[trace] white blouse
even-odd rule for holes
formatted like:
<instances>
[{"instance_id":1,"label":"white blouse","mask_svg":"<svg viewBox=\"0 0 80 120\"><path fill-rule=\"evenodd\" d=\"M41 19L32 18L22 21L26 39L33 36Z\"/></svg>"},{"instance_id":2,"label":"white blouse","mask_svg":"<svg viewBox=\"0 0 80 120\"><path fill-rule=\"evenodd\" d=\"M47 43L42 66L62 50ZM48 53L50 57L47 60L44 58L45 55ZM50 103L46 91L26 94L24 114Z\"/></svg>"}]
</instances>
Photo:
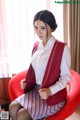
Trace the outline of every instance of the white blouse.
<instances>
[{"instance_id":1,"label":"white blouse","mask_svg":"<svg viewBox=\"0 0 80 120\"><path fill-rule=\"evenodd\" d=\"M54 44L56 40L54 37L55 36L52 36L47 43L45 47L44 47L42 43L39 44L38 49L33 55L32 58L31 62L34 70L35 71L36 81L37 84L41 85L43 78L46 68L49 57ZM53 85L49 87L52 93L53 94L54 94L62 89L66 87L66 85L70 79L71 75L70 73L71 61L70 51L67 45L66 44L64 49L61 63L60 68L61 71L59 80Z\"/></svg>"}]
</instances>

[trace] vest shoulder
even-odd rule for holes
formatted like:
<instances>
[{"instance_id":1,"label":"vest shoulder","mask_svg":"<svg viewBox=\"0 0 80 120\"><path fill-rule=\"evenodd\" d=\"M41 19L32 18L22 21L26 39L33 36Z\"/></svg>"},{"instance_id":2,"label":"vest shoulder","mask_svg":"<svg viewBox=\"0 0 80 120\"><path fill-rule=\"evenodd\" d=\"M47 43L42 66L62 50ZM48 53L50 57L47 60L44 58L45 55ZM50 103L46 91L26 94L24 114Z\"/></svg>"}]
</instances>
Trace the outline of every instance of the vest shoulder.
<instances>
[{"instance_id":1,"label":"vest shoulder","mask_svg":"<svg viewBox=\"0 0 80 120\"><path fill-rule=\"evenodd\" d=\"M61 45L65 45L64 46L68 44L62 41L56 40L57 43Z\"/></svg>"}]
</instances>

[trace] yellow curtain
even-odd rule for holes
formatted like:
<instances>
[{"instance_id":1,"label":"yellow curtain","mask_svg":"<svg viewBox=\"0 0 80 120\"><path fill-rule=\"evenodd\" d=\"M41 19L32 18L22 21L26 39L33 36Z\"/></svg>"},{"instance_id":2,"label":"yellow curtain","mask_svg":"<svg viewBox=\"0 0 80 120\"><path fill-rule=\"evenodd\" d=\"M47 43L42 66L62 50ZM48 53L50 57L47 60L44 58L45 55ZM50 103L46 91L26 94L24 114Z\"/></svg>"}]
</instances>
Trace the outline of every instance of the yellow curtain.
<instances>
[{"instance_id":1,"label":"yellow curtain","mask_svg":"<svg viewBox=\"0 0 80 120\"><path fill-rule=\"evenodd\" d=\"M64 39L68 44L70 46L71 54L71 68L78 72L79 74L80 72L80 1L76 0L70 0L70 3L64 4L63 7L64 5L63 10L63 15L64 29Z\"/></svg>"}]
</instances>

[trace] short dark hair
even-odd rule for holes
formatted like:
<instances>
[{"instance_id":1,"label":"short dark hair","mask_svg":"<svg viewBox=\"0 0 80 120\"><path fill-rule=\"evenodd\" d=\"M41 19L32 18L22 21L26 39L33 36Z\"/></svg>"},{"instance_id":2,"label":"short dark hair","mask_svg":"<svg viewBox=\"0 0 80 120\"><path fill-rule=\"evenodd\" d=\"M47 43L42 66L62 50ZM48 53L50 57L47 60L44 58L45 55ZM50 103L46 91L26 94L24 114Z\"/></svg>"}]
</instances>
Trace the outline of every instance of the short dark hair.
<instances>
[{"instance_id":1,"label":"short dark hair","mask_svg":"<svg viewBox=\"0 0 80 120\"><path fill-rule=\"evenodd\" d=\"M35 16L34 15L33 26L36 20L40 20L49 25L50 27L53 31L57 28L57 24L55 18L56 17L52 14L53 13L48 10L42 10L38 12L37 12Z\"/></svg>"}]
</instances>

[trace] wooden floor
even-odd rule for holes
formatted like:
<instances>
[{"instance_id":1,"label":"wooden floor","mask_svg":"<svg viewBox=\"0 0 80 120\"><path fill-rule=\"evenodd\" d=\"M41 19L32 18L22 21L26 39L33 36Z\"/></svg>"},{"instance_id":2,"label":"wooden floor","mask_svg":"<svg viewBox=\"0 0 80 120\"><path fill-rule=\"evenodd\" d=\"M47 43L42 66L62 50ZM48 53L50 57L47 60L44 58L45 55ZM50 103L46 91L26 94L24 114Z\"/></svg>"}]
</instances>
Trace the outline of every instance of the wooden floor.
<instances>
[{"instance_id":1,"label":"wooden floor","mask_svg":"<svg viewBox=\"0 0 80 120\"><path fill-rule=\"evenodd\" d=\"M76 110L71 116L66 119L67 120L80 120L80 105L79 105Z\"/></svg>"}]
</instances>

